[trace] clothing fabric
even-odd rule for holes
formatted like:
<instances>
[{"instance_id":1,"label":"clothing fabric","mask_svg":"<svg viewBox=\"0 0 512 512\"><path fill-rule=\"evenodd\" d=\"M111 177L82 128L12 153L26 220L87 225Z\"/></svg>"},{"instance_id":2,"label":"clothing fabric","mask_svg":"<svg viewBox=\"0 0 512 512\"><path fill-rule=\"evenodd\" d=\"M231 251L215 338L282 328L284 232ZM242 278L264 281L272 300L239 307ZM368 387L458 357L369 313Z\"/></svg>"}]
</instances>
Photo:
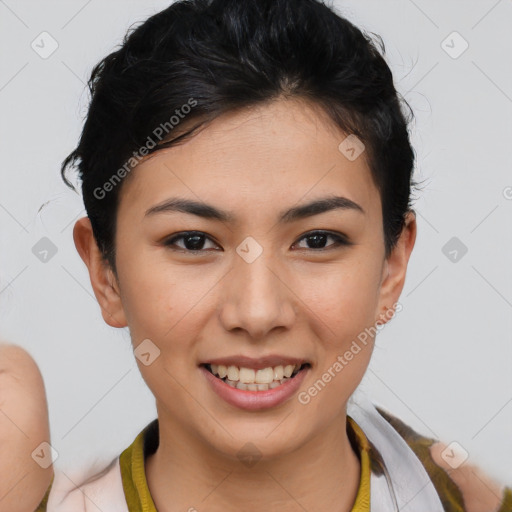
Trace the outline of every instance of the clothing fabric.
<instances>
[{"instance_id":1,"label":"clothing fabric","mask_svg":"<svg viewBox=\"0 0 512 512\"><path fill-rule=\"evenodd\" d=\"M157 512L149 490L145 472L145 459L157 450L158 445L159 431L158 419L155 419L142 430L131 444L100 473L77 488L63 475L57 474L50 489L36 512L96 512L100 510L104 512ZM360 460L360 482L352 512L370 512L370 472L369 443L363 431L352 418L347 416L347 435Z\"/></svg>"},{"instance_id":2,"label":"clothing fabric","mask_svg":"<svg viewBox=\"0 0 512 512\"><path fill-rule=\"evenodd\" d=\"M151 497L146 480L144 468L144 458L155 451L158 443L158 421L154 420L137 437L131 446L120 455L120 469L129 512L156 512L156 508ZM369 445L363 432L354 420L348 416L347 421L347 431L350 441L358 453L361 465L360 482L354 505L351 512L370 512L370 474ZM198 505L197 509L205 508Z\"/></svg>"},{"instance_id":3,"label":"clothing fabric","mask_svg":"<svg viewBox=\"0 0 512 512\"><path fill-rule=\"evenodd\" d=\"M418 458L396 431L379 413L371 402L363 395L358 395L357 400L350 400L347 407L347 415L354 417L371 441L375 449L374 460L380 461L381 473L371 472L371 494L372 512L397 512L407 505L410 509L423 510L431 512L443 512L441 500L427 472Z\"/></svg>"},{"instance_id":4,"label":"clothing fabric","mask_svg":"<svg viewBox=\"0 0 512 512\"><path fill-rule=\"evenodd\" d=\"M352 512L392 512L404 510L408 512L465 512L463 497L460 491L444 470L435 464L428 449L436 440L420 435L396 417L362 397L357 400L350 400L347 409L347 435L361 463L360 482ZM151 496L146 478L144 460L157 450L159 441L158 422L157 418L142 430L131 444L102 471L94 475L81 484L76 485L77 479L58 472L36 512L146 512L157 512ZM501 507L497 512L512 512L512 489L506 487Z\"/></svg>"}]
</instances>

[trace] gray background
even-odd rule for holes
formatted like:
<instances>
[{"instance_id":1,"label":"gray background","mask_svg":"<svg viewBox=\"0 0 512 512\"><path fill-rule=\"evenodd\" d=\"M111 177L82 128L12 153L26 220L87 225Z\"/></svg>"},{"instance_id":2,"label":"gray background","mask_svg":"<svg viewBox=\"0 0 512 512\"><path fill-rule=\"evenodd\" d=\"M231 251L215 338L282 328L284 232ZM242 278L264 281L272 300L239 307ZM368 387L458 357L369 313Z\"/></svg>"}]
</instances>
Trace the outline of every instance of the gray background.
<instances>
[{"instance_id":1,"label":"gray background","mask_svg":"<svg viewBox=\"0 0 512 512\"><path fill-rule=\"evenodd\" d=\"M512 256L512 188L511 155L512 134L511 1L358 0L335 3L355 25L383 36L396 85L414 110L413 139L417 154L416 179L425 181L415 205L418 213L419 232L402 298L403 311L380 333L372 361L361 387L371 397L421 433L448 442L456 440L469 452L469 461L479 465L498 480L512 485ZM102 321L85 268L72 242L72 223L84 213L80 197L65 187L59 176L60 163L77 142L88 98L84 84L93 65L118 45L128 26L169 5L169 1L37 1L0 0L0 325L0 337L28 348L44 374L49 402L52 444L59 454L56 467L63 469L110 459L122 451L156 414L152 396L139 375L130 346L128 330L113 330ZM32 249L45 236L56 246L42 262ZM59 44L57 50L45 60L30 46L33 41L48 50L51 42L44 30ZM459 56L465 39L469 48Z\"/></svg>"}]
</instances>

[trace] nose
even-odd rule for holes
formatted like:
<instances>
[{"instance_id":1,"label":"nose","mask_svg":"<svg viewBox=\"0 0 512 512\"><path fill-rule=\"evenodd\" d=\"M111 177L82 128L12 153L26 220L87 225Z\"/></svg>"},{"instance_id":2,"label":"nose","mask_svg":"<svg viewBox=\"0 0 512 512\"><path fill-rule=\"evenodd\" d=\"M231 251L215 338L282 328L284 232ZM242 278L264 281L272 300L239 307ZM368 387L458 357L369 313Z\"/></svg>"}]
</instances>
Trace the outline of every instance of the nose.
<instances>
[{"instance_id":1,"label":"nose","mask_svg":"<svg viewBox=\"0 0 512 512\"><path fill-rule=\"evenodd\" d=\"M264 251L255 261L249 263L242 258L236 257L231 271L227 277L224 285L220 313L220 320L224 328L229 332L244 331L251 340L259 340L266 337L274 330L290 329L295 321L298 299L293 292L293 287L289 273Z\"/></svg>"}]
</instances>

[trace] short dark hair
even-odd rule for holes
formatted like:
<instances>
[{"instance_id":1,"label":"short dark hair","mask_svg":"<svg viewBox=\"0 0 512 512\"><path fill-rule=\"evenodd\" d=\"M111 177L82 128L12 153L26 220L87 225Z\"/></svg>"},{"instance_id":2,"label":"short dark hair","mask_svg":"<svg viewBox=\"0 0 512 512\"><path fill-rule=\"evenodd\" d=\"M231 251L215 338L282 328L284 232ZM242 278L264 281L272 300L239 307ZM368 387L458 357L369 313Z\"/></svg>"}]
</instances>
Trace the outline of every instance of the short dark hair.
<instances>
[{"instance_id":1,"label":"short dark hair","mask_svg":"<svg viewBox=\"0 0 512 512\"><path fill-rule=\"evenodd\" d=\"M115 247L116 215L122 183L116 185L137 162L138 151L145 146L148 153L177 144L223 113L260 104L283 97L301 98L321 107L343 132L356 135L365 145L365 154L382 202L383 226L386 255L390 254L403 228L406 213L411 209L410 203L414 152L409 140L408 123L413 116L412 110L395 89L392 74L384 59L385 49L381 36L373 34L381 47L381 54L372 38L319 0L180 0L128 31L121 46L94 66L88 83L91 99L78 146L63 162L61 172L64 181L72 187L65 174L69 167L77 167L82 185L83 200L100 250L115 271ZM178 119L179 130L174 130L173 117ZM410 118L406 117L401 105L407 106ZM149 149L150 138L155 146ZM166 131L165 138L157 140Z\"/></svg>"}]
</instances>

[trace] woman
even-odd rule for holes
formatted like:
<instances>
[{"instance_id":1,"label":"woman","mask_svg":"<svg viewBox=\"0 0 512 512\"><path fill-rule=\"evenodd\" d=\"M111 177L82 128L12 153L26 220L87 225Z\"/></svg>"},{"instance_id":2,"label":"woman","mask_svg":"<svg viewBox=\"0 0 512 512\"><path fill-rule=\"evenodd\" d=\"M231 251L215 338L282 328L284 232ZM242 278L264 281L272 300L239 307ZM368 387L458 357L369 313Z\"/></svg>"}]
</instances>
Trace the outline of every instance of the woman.
<instances>
[{"instance_id":1,"label":"woman","mask_svg":"<svg viewBox=\"0 0 512 512\"><path fill-rule=\"evenodd\" d=\"M79 144L63 164L63 174L72 165L78 166L87 216L75 223L74 242L86 266L106 324L129 329L139 368L156 401L158 416L111 465L77 485L58 474L39 510L170 511L340 510L512 511L512 495L467 464L455 464L449 447L420 435L366 399L350 400L369 364L377 331L397 310L417 229L410 200L414 159L405 118L388 66L369 37L323 4L313 0L193 0L176 2L128 34L122 47L97 64L90 81L92 100Z\"/></svg>"}]
</instances>

